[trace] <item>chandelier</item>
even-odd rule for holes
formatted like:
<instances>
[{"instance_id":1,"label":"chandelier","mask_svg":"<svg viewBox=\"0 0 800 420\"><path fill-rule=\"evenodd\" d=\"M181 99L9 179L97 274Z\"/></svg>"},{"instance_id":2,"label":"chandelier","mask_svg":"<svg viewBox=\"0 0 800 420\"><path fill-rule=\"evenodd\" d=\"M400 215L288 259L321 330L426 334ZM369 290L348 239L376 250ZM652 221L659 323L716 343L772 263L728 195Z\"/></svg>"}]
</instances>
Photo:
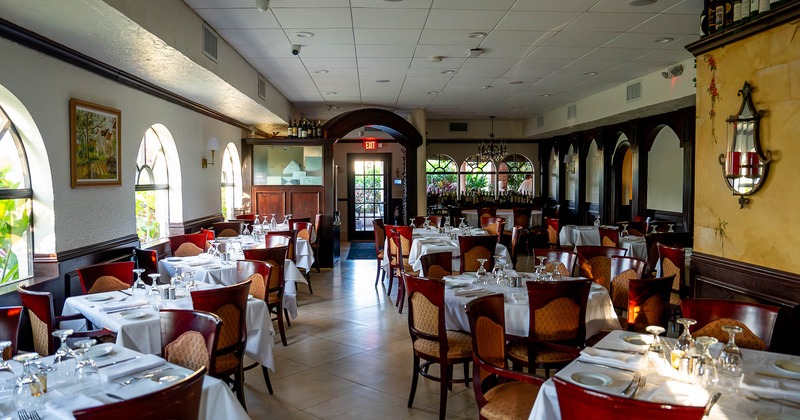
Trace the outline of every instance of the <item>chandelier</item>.
<instances>
[{"instance_id":1,"label":"chandelier","mask_svg":"<svg viewBox=\"0 0 800 420\"><path fill-rule=\"evenodd\" d=\"M495 135L493 129L493 125L495 116L490 116L491 122L491 131L488 142L481 142L478 148L478 159L496 164L503 160L506 156L507 150L505 142L500 142L495 140Z\"/></svg>"}]
</instances>

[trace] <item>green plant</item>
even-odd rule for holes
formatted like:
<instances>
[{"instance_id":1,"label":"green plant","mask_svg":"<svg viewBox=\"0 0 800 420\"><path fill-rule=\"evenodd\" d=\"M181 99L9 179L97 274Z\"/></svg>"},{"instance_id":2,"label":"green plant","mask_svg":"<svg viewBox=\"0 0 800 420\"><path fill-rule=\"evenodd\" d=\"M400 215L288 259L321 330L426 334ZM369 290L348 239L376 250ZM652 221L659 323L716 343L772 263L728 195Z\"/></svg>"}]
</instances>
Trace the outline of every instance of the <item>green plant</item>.
<instances>
[{"instance_id":1,"label":"green plant","mask_svg":"<svg viewBox=\"0 0 800 420\"><path fill-rule=\"evenodd\" d=\"M136 216L137 234L142 242L148 242L157 239L161 236L160 231L160 223L157 218L156 211L156 191L141 191L136 193Z\"/></svg>"},{"instance_id":2,"label":"green plant","mask_svg":"<svg viewBox=\"0 0 800 420\"><path fill-rule=\"evenodd\" d=\"M0 262L2 269L0 272L0 284L5 283L19 279L19 257L12 251L12 246L24 238L29 228L30 222L30 218L27 204L29 199L6 199L0 201ZM11 170L10 166L0 170L0 189L18 189L19 183L11 182L7 177L7 173Z\"/></svg>"},{"instance_id":3,"label":"green plant","mask_svg":"<svg viewBox=\"0 0 800 420\"><path fill-rule=\"evenodd\" d=\"M488 176L484 174L466 174L466 187L469 191L477 189L478 190L482 190L488 187Z\"/></svg>"}]
</instances>

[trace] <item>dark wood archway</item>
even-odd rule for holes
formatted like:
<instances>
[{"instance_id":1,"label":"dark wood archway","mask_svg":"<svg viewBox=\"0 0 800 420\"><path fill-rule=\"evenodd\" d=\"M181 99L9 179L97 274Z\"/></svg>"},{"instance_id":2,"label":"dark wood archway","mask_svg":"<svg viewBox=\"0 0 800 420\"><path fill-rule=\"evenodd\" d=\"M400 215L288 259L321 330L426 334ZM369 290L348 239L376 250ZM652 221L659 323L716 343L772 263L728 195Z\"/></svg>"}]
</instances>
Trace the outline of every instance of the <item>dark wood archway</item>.
<instances>
[{"instance_id":1,"label":"dark wood archway","mask_svg":"<svg viewBox=\"0 0 800 420\"><path fill-rule=\"evenodd\" d=\"M329 120L322 127L324 137L331 139L340 139L352 131L365 126L369 126L377 128L393 137L393 139L406 149L404 174L403 213L401 220L407 220L409 208L416 210L417 201L416 197L417 179L416 173L417 159L416 149L423 144L422 136L414 126L405 119L394 113L386 110L374 108L367 108L343 113Z\"/></svg>"}]
</instances>

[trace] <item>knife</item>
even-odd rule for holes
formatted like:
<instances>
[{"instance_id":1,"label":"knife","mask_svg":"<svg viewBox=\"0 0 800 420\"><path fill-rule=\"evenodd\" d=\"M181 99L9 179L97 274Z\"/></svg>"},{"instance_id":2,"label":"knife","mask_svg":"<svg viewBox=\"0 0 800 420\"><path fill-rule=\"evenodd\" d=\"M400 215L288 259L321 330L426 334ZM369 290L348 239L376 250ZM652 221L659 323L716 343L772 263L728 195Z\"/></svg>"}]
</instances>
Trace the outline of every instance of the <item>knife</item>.
<instances>
[{"instance_id":1,"label":"knife","mask_svg":"<svg viewBox=\"0 0 800 420\"><path fill-rule=\"evenodd\" d=\"M579 359L576 359L577 362L580 363L592 365L609 369L617 370L634 373L635 372L634 370L618 367L603 364L594 362L587 361Z\"/></svg>"},{"instance_id":2,"label":"knife","mask_svg":"<svg viewBox=\"0 0 800 420\"><path fill-rule=\"evenodd\" d=\"M111 314L125 311L130 310L139 309L149 307L147 306L149 305L146 304L142 305L130 307L127 307L119 309L104 312L107 314Z\"/></svg>"},{"instance_id":3,"label":"knife","mask_svg":"<svg viewBox=\"0 0 800 420\"><path fill-rule=\"evenodd\" d=\"M140 358L142 356L134 356L136 357L132 357L125 359L111 362L98 367L98 369L99 369L103 368L122 363L132 360Z\"/></svg>"},{"instance_id":4,"label":"knife","mask_svg":"<svg viewBox=\"0 0 800 420\"><path fill-rule=\"evenodd\" d=\"M617 352L629 354L640 355L642 355L642 353L638 351L633 350L629 350L617 349L608 348L592 347L595 349L604 351Z\"/></svg>"},{"instance_id":5,"label":"knife","mask_svg":"<svg viewBox=\"0 0 800 420\"><path fill-rule=\"evenodd\" d=\"M130 297L131 295L131 294L122 290L118 290L118 292L119 292L126 295Z\"/></svg>"},{"instance_id":6,"label":"knife","mask_svg":"<svg viewBox=\"0 0 800 420\"><path fill-rule=\"evenodd\" d=\"M800 380L800 377L792 377L775 374L767 372L763 372L757 371L756 374L759 375L774 378L781 379L796 380Z\"/></svg>"}]
</instances>

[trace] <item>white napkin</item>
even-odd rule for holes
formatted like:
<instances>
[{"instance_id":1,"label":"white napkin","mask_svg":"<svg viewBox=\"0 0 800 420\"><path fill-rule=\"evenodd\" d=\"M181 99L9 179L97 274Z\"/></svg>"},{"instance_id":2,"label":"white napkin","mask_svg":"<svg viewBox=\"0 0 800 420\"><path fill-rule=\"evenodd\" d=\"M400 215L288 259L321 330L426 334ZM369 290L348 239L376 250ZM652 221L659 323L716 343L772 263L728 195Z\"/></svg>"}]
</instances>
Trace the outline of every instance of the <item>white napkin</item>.
<instances>
[{"instance_id":1,"label":"white napkin","mask_svg":"<svg viewBox=\"0 0 800 420\"><path fill-rule=\"evenodd\" d=\"M586 347L581 352L580 358L588 362L593 362L626 369L635 369L641 360L642 356L624 353L601 350L590 347Z\"/></svg>"},{"instance_id":2,"label":"white napkin","mask_svg":"<svg viewBox=\"0 0 800 420\"><path fill-rule=\"evenodd\" d=\"M800 381L789 380L767 377L755 374L747 374L746 372L740 385L741 389L752 391L760 396L784 398L796 401L800 404Z\"/></svg>"},{"instance_id":3,"label":"white napkin","mask_svg":"<svg viewBox=\"0 0 800 420\"><path fill-rule=\"evenodd\" d=\"M474 295L477 293L486 291L482 288L474 287L467 287L467 288L460 290L456 291L455 290L453 294L456 296L461 296Z\"/></svg>"},{"instance_id":4,"label":"white napkin","mask_svg":"<svg viewBox=\"0 0 800 420\"><path fill-rule=\"evenodd\" d=\"M49 410L49 414L58 418L72 420L74 419L73 412L76 410L99 406L103 404L102 402L98 400L80 393L75 393L73 394L67 395L53 399L45 403L45 407Z\"/></svg>"},{"instance_id":5,"label":"white napkin","mask_svg":"<svg viewBox=\"0 0 800 420\"><path fill-rule=\"evenodd\" d=\"M151 369L162 365L167 362L163 359L154 355L143 355L142 357L99 369L101 378L105 381L111 381L139 372Z\"/></svg>"},{"instance_id":6,"label":"white napkin","mask_svg":"<svg viewBox=\"0 0 800 420\"><path fill-rule=\"evenodd\" d=\"M656 390L649 399L650 401L664 403L672 405L699 406L705 406L709 399L708 392L702 387L684 382L671 380L668 380L656 388Z\"/></svg>"},{"instance_id":7,"label":"white napkin","mask_svg":"<svg viewBox=\"0 0 800 420\"><path fill-rule=\"evenodd\" d=\"M143 306L148 304L147 300L134 298L133 299L127 300L123 302L117 302L106 304L99 309L104 312L109 312L131 308Z\"/></svg>"}]
</instances>

